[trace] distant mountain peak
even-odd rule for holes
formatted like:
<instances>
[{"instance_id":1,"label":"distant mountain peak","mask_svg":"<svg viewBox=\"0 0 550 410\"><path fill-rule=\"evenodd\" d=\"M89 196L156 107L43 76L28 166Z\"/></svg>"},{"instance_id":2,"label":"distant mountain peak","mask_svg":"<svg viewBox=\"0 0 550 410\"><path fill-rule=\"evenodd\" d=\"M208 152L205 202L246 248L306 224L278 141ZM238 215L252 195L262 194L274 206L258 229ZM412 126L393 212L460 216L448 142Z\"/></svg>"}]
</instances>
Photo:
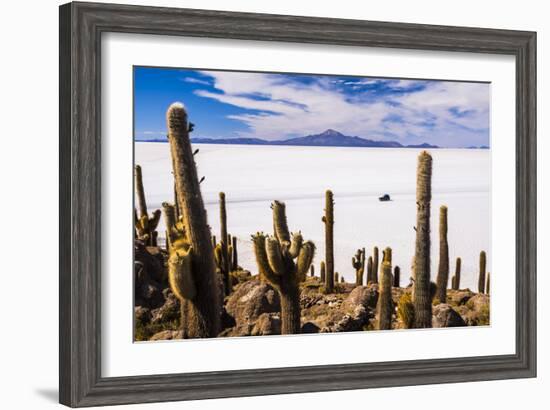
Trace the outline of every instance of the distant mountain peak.
<instances>
[{"instance_id":1,"label":"distant mountain peak","mask_svg":"<svg viewBox=\"0 0 550 410\"><path fill-rule=\"evenodd\" d=\"M344 136L343 134L333 129L328 129L326 130L320 134L318 134L319 136L328 137L333 137Z\"/></svg>"}]
</instances>

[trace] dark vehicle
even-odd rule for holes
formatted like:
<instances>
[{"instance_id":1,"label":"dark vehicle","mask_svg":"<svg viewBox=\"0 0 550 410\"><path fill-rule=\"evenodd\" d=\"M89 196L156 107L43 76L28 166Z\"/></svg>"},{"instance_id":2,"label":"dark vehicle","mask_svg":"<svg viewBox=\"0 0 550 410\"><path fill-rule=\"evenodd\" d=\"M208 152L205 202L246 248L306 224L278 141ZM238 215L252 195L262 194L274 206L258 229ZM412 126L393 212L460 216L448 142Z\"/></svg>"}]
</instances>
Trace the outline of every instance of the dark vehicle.
<instances>
[{"instance_id":1,"label":"dark vehicle","mask_svg":"<svg viewBox=\"0 0 550 410\"><path fill-rule=\"evenodd\" d=\"M390 201L391 199L389 195L390 194L385 194L377 199L379 199L379 201Z\"/></svg>"}]
</instances>

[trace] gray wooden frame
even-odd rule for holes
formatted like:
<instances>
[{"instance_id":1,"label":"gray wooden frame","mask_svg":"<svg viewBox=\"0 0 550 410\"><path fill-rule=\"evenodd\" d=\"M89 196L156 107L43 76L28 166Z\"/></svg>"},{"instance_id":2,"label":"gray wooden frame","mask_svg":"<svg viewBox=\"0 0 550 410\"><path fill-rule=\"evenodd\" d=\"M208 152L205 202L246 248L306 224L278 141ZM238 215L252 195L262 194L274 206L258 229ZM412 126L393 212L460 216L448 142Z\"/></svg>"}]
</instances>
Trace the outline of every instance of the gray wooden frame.
<instances>
[{"instance_id":1,"label":"gray wooden frame","mask_svg":"<svg viewBox=\"0 0 550 410\"><path fill-rule=\"evenodd\" d=\"M70 3L60 7L60 332L60 402L73 407L320 391L533 377L536 372L536 33L532 32L273 15L87 3ZM343 45L503 54L514 55L516 60L516 249L516 353L509 355L319 366L106 378L101 376L100 294L101 238L101 139L100 92L101 34L108 32L117 32Z\"/></svg>"}]
</instances>

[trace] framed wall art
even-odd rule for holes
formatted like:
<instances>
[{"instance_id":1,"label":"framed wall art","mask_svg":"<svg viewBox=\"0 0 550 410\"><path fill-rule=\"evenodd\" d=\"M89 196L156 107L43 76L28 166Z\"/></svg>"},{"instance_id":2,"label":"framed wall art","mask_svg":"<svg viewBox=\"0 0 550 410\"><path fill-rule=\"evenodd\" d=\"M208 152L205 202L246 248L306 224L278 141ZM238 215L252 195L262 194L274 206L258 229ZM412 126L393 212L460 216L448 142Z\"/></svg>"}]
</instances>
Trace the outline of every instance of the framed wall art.
<instances>
[{"instance_id":1,"label":"framed wall art","mask_svg":"<svg viewBox=\"0 0 550 410\"><path fill-rule=\"evenodd\" d=\"M60 7L60 402L73 407L536 377L536 33L504 30L71 2Z\"/></svg>"}]
</instances>

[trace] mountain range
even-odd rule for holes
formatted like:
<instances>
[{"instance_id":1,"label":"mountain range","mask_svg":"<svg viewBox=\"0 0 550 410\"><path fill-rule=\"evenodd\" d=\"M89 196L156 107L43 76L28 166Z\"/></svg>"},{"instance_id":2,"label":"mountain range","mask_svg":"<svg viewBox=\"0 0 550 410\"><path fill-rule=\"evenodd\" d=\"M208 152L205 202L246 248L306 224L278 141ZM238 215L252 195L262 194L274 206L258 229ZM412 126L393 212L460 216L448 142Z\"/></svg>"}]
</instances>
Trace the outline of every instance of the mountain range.
<instances>
[{"instance_id":1,"label":"mountain range","mask_svg":"<svg viewBox=\"0 0 550 410\"><path fill-rule=\"evenodd\" d=\"M297 146L319 146L342 147L374 147L397 148L439 148L438 146L425 143L410 145L403 145L396 141L386 141L372 140L354 136L347 136L339 132L332 129L328 129L322 133L282 140L271 141L258 138L228 138L222 139L199 137L191 138L191 143L214 144L262 145ZM166 142L166 139L154 139L146 141L150 142ZM471 149L477 147L467 147ZM483 149L488 147L479 147Z\"/></svg>"}]
</instances>

